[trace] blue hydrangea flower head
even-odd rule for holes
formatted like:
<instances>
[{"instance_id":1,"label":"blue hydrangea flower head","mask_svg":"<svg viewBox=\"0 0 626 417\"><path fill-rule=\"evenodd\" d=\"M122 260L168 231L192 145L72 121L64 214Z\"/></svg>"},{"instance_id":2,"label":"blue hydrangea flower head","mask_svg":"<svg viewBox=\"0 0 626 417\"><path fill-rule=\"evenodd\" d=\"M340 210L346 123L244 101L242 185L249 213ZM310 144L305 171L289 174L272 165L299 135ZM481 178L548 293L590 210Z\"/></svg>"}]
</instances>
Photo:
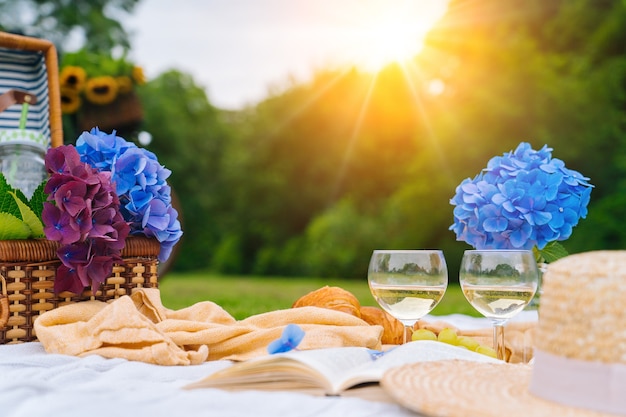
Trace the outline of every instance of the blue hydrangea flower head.
<instances>
[{"instance_id":1,"label":"blue hydrangea flower head","mask_svg":"<svg viewBox=\"0 0 626 417\"><path fill-rule=\"evenodd\" d=\"M585 218L592 188L588 178L576 171L567 169L563 161L552 157L552 149L545 146L539 150L533 150L530 144L521 142L515 150L492 158L485 169L472 179L468 178L461 182L450 202L454 207L453 213L454 221L450 228L456 234L457 240L464 241L476 249L543 249L548 243L568 239L581 218Z\"/></svg>"},{"instance_id":2,"label":"blue hydrangea flower head","mask_svg":"<svg viewBox=\"0 0 626 417\"><path fill-rule=\"evenodd\" d=\"M110 134L100 131L97 127L88 132L83 132L76 141L76 148L80 154L82 162L86 162L94 168L101 170L110 171L110 167L115 163L117 157L124 152L129 147L137 147L132 142L128 142L122 138L116 135L115 131Z\"/></svg>"},{"instance_id":3,"label":"blue hydrangea flower head","mask_svg":"<svg viewBox=\"0 0 626 417\"><path fill-rule=\"evenodd\" d=\"M117 135L115 131L109 134L94 128L89 132L83 132L77 140L76 147L82 161L102 172L109 172L121 205L120 210L124 218L130 225L130 233L134 235L141 234L155 238L162 244L158 258L162 263L168 259L174 246L183 235L177 211L172 208L171 189L166 181L172 172L160 164L155 154L128 141Z\"/></svg>"}]
</instances>

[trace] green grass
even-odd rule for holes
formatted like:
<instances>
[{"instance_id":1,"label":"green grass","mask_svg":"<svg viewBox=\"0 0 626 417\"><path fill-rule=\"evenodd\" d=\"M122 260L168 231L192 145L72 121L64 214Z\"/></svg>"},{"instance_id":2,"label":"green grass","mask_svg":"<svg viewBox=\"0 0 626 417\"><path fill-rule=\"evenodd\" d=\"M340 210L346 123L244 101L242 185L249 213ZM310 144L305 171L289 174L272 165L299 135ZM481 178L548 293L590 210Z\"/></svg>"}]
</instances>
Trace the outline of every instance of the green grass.
<instances>
[{"instance_id":1,"label":"green grass","mask_svg":"<svg viewBox=\"0 0 626 417\"><path fill-rule=\"evenodd\" d=\"M370 294L367 281L312 278L295 278L215 275L210 273L197 272L193 273L170 273L159 283L163 304L167 307L175 310L190 306L201 301L212 301L219 305L237 319L241 319L257 314L274 310L290 308L294 301L304 295L325 285L341 287L353 293L359 300L361 304L375 306L376 302ZM431 314L440 315L459 313L475 316L480 316L465 299L458 285L450 285L443 299Z\"/></svg>"}]
</instances>

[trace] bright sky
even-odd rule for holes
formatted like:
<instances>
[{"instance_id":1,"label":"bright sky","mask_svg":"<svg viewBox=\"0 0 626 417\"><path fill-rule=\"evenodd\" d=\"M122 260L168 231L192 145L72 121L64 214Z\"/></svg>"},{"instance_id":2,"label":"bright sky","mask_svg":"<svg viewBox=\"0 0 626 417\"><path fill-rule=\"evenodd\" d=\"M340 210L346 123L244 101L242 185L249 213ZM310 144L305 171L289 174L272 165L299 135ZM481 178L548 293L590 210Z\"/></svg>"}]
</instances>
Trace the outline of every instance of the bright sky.
<instances>
[{"instance_id":1,"label":"bright sky","mask_svg":"<svg viewBox=\"0 0 626 417\"><path fill-rule=\"evenodd\" d=\"M307 81L315 68L355 62L371 70L395 58L406 59L418 52L420 36L445 12L447 0L141 0L133 16L124 24L132 35L132 58L144 68L148 77L153 77L168 69L175 68L191 74L199 85L206 88L209 99L217 107L235 109L258 101L265 97L272 86L280 88L291 77L299 81Z\"/></svg>"}]
</instances>

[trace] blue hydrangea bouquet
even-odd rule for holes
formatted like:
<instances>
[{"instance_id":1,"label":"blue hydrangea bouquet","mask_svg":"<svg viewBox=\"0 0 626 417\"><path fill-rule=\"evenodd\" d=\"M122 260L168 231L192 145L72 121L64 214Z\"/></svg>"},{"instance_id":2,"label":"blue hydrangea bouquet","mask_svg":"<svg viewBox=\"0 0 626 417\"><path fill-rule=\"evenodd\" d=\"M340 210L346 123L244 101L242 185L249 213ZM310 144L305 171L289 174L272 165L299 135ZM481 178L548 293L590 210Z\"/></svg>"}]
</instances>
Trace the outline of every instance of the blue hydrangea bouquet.
<instances>
[{"instance_id":1,"label":"blue hydrangea bouquet","mask_svg":"<svg viewBox=\"0 0 626 417\"><path fill-rule=\"evenodd\" d=\"M552 149L545 146L539 150L533 150L530 144L523 142L513 151L492 158L484 169L473 179L467 178L456 188L456 193L450 202L454 207L454 222L451 227L459 241L464 241L476 249L521 249L534 250L539 261L550 262L566 255L567 251L558 242L568 239L581 218L586 217L592 186L587 178L576 171L566 168L563 161L552 157Z\"/></svg>"}]
</instances>

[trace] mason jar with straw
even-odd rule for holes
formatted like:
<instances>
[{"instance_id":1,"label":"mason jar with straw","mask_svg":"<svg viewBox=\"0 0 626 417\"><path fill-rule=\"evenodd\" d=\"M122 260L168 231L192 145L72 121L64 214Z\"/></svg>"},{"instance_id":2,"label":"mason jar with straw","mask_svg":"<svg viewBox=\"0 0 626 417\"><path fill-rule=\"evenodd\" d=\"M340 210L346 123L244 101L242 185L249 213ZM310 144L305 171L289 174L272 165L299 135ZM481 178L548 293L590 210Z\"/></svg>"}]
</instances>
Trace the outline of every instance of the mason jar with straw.
<instances>
[{"instance_id":1,"label":"mason jar with straw","mask_svg":"<svg viewBox=\"0 0 626 417\"><path fill-rule=\"evenodd\" d=\"M0 130L0 170L9 184L14 188L21 190L27 198L31 198L35 190L47 176L44 163L45 154L49 146L46 139L42 133L36 130L26 128L29 106L37 103L37 98L29 93L17 90L11 90L0 96L0 112L11 105L22 104L21 112L18 129L6 129Z\"/></svg>"}]
</instances>

